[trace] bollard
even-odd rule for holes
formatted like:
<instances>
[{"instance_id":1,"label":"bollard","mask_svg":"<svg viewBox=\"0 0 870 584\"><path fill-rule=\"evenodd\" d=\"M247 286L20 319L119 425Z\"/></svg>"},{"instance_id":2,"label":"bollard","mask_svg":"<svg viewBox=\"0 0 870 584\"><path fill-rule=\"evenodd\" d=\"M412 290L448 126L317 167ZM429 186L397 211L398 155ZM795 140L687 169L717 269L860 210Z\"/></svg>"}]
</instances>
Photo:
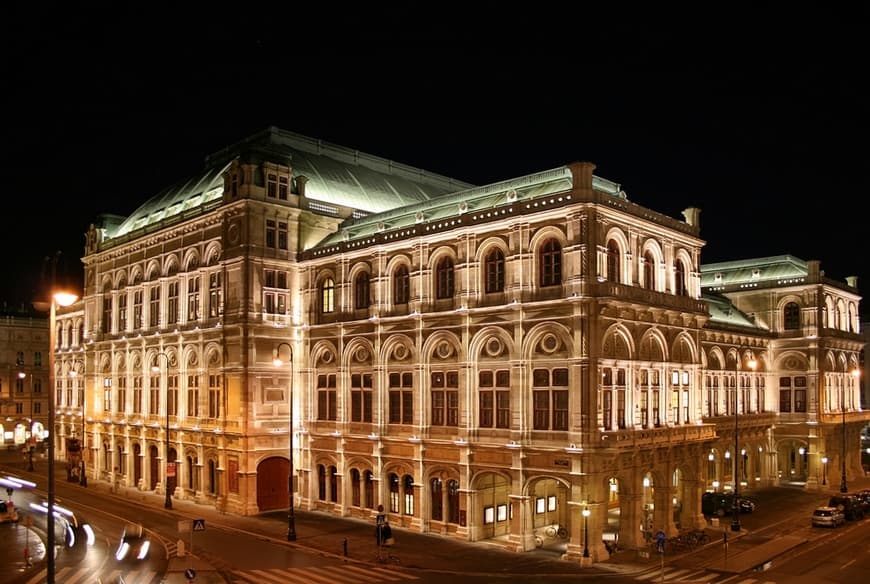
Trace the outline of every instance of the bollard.
<instances>
[{"instance_id":1,"label":"bollard","mask_svg":"<svg viewBox=\"0 0 870 584\"><path fill-rule=\"evenodd\" d=\"M346 558L348 555L348 550L347 545L348 547L348 542L347 538L344 538L343 543L343 554Z\"/></svg>"}]
</instances>

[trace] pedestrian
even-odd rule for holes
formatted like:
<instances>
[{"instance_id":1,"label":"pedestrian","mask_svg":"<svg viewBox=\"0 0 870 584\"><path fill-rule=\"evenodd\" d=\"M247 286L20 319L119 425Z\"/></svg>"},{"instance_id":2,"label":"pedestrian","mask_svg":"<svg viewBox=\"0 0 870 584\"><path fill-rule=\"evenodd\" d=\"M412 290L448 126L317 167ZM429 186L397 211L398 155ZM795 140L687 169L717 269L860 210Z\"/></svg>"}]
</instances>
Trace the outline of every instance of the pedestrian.
<instances>
[{"instance_id":1,"label":"pedestrian","mask_svg":"<svg viewBox=\"0 0 870 584\"><path fill-rule=\"evenodd\" d=\"M384 512L383 505L378 505L376 519L376 539L378 547L385 546L391 546L394 542L392 535L391 528L388 522L387 516Z\"/></svg>"}]
</instances>

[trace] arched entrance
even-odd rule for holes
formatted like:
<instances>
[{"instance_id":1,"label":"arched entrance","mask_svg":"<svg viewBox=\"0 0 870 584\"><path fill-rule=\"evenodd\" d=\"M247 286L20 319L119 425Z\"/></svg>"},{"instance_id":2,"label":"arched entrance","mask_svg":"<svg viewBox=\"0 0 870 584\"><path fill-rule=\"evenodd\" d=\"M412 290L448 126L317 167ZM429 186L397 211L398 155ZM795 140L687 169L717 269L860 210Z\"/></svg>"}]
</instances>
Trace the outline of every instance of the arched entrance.
<instances>
[{"instance_id":1,"label":"arched entrance","mask_svg":"<svg viewBox=\"0 0 870 584\"><path fill-rule=\"evenodd\" d=\"M473 516L471 523L475 532L472 536L473 541L507 536L510 532L510 523L514 513L519 511L513 508L510 501L510 483L507 477L493 472L483 472L474 481L474 498L475 504L472 510Z\"/></svg>"},{"instance_id":2,"label":"arched entrance","mask_svg":"<svg viewBox=\"0 0 870 584\"><path fill-rule=\"evenodd\" d=\"M554 478L545 477L534 479L529 485L529 494L531 505L531 522L535 537L535 541L545 548L563 552L567 551L568 536L570 532L568 503L569 490L564 484Z\"/></svg>"},{"instance_id":3,"label":"arched entrance","mask_svg":"<svg viewBox=\"0 0 870 584\"><path fill-rule=\"evenodd\" d=\"M138 489L142 478L142 458L141 445L137 443L133 445L133 470L134 486Z\"/></svg>"},{"instance_id":4,"label":"arched entrance","mask_svg":"<svg viewBox=\"0 0 870 584\"><path fill-rule=\"evenodd\" d=\"M257 503L259 511L264 511L276 509L289 508L289 479L290 467L288 459L273 457L261 461L257 467Z\"/></svg>"},{"instance_id":5,"label":"arched entrance","mask_svg":"<svg viewBox=\"0 0 870 584\"><path fill-rule=\"evenodd\" d=\"M149 486L148 490L155 490L160 476L159 467L159 455L157 447L153 445L149 447Z\"/></svg>"}]
</instances>

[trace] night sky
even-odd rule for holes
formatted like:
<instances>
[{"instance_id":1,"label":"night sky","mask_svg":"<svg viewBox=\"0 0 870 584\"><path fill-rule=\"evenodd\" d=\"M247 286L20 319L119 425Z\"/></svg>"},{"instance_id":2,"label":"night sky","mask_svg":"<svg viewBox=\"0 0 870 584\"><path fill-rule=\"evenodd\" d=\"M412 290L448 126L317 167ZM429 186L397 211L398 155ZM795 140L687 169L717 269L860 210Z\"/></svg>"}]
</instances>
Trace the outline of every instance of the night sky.
<instances>
[{"instance_id":1,"label":"night sky","mask_svg":"<svg viewBox=\"0 0 870 584\"><path fill-rule=\"evenodd\" d=\"M581 160L594 161L597 175L620 183L631 201L680 219L684 208L700 206L704 263L781 254L819 260L828 277L859 276L859 291L868 290L867 217L861 197L867 193L868 72L868 17L862 4L781 4L782 12L734 2L687 12L613 1L607 9L543 2L514 13L502 2L433 3L428 10L407 2L369 7L282 12L250 2L218 15L215 3L195 16L177 8L161 14L116 7L112 13L58 12L31 14L35 9L14 8L2 28L4 121L2 151L5 219L1 236L7 274L0 285L0 300L14 306L39 296L43 258L61 250L60 271L79 278L85 231L100 212L128 215L160 189L201 169L205 155L272 125L476 184L507 179Z\"/></svg>"}]
</instances>

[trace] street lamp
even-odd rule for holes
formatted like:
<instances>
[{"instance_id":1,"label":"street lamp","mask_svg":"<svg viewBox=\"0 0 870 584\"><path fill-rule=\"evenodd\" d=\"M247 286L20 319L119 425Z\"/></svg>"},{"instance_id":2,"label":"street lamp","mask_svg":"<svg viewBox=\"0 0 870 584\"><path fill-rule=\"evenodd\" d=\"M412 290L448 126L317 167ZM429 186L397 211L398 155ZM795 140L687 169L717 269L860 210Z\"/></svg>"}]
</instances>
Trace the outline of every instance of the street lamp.
<instances>
[{"instance_id":1,"label":"street lamp","mask_svg":"<svg viewBox=\"0 0 870 584\"><path fill-rule=\"evenodd\" d=\"M823 466L823 474L822 485L826 485L826 481L827 469L828 458L824 455L821 460L822 460Z\"/></svg>"},{"instance_id":2,"label":"street lamp","mask_svg":"<svg viewBox=\"0 0 870 584\"><path fill-rule=\"evenodd\" d=\"M165 498L164 507L170 510L173 508L169 485L170 469L169 453L170 449L170 427L169 414L170 408L169 395L167 386L165 405L165 485L164 483ZM159 358L162 357L166 359L167 370L169 366L169 357L165 352L160 352L155 355L155 361L159 362L152 367L152 372L156 373L160 373Z\"/></svg>"},{"instance_id":3,"label":"street lamp","mask_svg":"<svg viewBox=\"0 0 870 584\"><path fill-rule=\"evenodd\" d=\"M79 484L83 487L87 487L88 483L87 483L85 459L87 451L86 442L85 415L85 399L86 391L84 386L79 394L82 400L80 404L82 420L81 454L81 460L79 478ZM78 375L78 373L74 368L70 373L70 376L75 379ZM83 379L81 383L85 383Z\"/></svg>"},{"instance_id":4,"label":"street lamp","mask_svg":"<svg viewBox=\"0 0 870 584\"><path fill-rule=\"evenodd\" d=\"M846 412L845 393L846 389L843 385L841 394L842 428L842 442L841 446L842 470L840 493L847 493L848 491L847 485L846 462ZM860 376L860 370L856 368L851 373L856 383Z\"/></svg>"},{"instance_id":5,"label":"street lamp","mask_svg":"<svg viewBox=\"0 0 870 584\"><path fill-rule=\"evenodd\" d=\"M294 508L294 464L293 441L294 434L293 421L293 352L291 344L282 341L275 349L273 363L277 367L283 366L284 362L280 357L280 350L282 346L286 346L289 353L288 363L290 368L289 387L289 475L288 481L289 501L287 541L296 541L296 534Z\"/></svg>"},{"instance_id":6,"label":"street lamp","mask_svg":"<svg viewBox=\"0 0 870 584\"><path fill-rule=\"evenodd\" d=\"M739 487L738 468L739 452L739 436L738 399L740 388L739 370L743 358L742 356L743 346L738 350L735 362L735 380L734 403L734 447L733 466L734 491L733 498L733 517L731 526L731 530L738 533L741 529L739 515ZM750 358L747 365L754 373L757 363L750 351Z\"/></svg>"},{"instance_id":7,"label":"street lamp","mask_svg":"<svg viewBox=\"0 0 870 584\"><path fill-rule=\"evenodd\" d=\"M34 472L33 459L34 442L33 435L33 428L34 424L33 417L33 402L34 398L33 377L33 373L30 373L30 389L29 393L30 409L30 417L28 421L27 443L28 461L27 471ZM29 375L21 370L18 374L18 378L23 381Z\"/></svg>"},{"instance_id":8,"label":"street lamp","mask_svg":"<svg viewBox=\"0 0 870 584\"><path fill-rule=\"evenodd\" d=\"M56 388L55 354L57 341L56 336L56 306L69 306L78 299L77 295L71 293L52 290L53 294L50 303L49 330L49 370L51 394L48 400L48 420L49 432L48 455L48 479L47 524L47 564L46 568L47 574L46 584L55 584L55 531L54 510L55 488L54 456L55 448L55 410Z\"/></svg>"},{"instance_id":9,"label":"street lamp","mask_svg":"<svg viewBox=\"0 0 870 584\"><path fill-rule=\"evenodd\" d=\"M582 513L584 520L584 546L583 557L588 558L590 557L588 545L588 519L591 513L587 506L583 509Z\"/></svg>"}]
</instances>

